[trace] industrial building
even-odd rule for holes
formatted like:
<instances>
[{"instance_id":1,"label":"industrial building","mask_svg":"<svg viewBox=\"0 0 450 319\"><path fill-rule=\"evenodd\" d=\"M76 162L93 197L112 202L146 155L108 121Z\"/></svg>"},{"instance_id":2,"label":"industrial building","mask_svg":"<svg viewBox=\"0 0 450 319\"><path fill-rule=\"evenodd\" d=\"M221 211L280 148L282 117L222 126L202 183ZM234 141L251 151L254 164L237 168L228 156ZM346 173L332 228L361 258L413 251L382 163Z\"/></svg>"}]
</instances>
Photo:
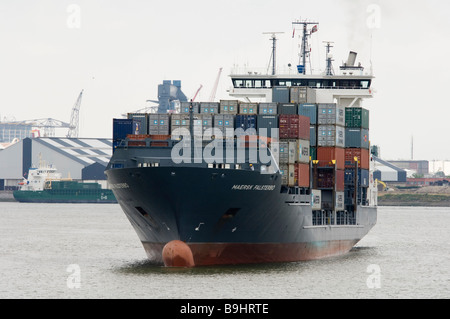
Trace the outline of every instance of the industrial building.
<instances>
[{"instance_id":1,"label":"industrial building","mask_svg":"<svg viewBox=\"0 0 450 319\"><path fill-rule=\"evenodd\" d=\"M375 156L373 156L375 164L374 175L374 179L387 183L387 182L394 183L407 183L407 172L403 169L396 166L387 161L385 161Z\"/></svg>"},{"instance_id":2,"label":"industrial building","mask_svg":"<svg viewBox=\"0 0 450 319\"><path fill-rule=\"evenodd\" d=\"M80 138L65 138L43 137L41 138L25 138L10 146L0 150L0 190L13 190L18 188L18 183L28 176L28 172L31 167L37 167L41 163L54 166L65 179L69 177L75 180L107 180L104 171L112 155L112 139Z\"/></svg>"},{"instance_id":3,"label":"industrial building","mask_svg":"<svg viewBox=\"0 0 450 319\"><path fill-rule=\"evenodd\" d=\"M16 139L20 140L28 137L32 137L33 131L33 125L24 123L0 123L0 143L10 143Z\"/></svg>"},{"instance_id":4,"label":"industrial building","mask_svg":"<svg viewBox=\"0 0 450 319\"><path fill-rule=\"evenodd\" d=\"M429 174L429 162L427 161L411 160L406 160L402 161L390 161L388 162L398 167L414 173L412 174L424 175L424 176Z\"/></svg>"}]
</instances>

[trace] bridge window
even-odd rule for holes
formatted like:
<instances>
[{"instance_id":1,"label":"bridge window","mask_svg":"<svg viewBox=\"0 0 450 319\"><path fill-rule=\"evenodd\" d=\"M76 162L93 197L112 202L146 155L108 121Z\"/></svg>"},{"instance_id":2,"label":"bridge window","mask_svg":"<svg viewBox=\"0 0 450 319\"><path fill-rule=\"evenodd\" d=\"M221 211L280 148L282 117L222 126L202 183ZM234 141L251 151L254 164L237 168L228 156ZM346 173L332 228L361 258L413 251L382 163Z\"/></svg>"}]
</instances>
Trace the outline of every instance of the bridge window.
<instances>
[{"instance_id":1,"label":"bridge window","mask_svg":"<svg viewBox=\"0 0 450 319\"><path fill-rule=\"evenodd\" d=\"M361 81L361 87L365 89L369 88L370 81Z\"/></svg>"},{"instance_id":2,"label":"bridge window","mask_svg":"<svg viewBox=\"0 0 450 319\"><path fill-rule=\"evenodd\" d=\"M238 88L243 87L244 83L244 81L242 80L235 80L234 83L234 87Z\"/></svg>"}]
</instances>

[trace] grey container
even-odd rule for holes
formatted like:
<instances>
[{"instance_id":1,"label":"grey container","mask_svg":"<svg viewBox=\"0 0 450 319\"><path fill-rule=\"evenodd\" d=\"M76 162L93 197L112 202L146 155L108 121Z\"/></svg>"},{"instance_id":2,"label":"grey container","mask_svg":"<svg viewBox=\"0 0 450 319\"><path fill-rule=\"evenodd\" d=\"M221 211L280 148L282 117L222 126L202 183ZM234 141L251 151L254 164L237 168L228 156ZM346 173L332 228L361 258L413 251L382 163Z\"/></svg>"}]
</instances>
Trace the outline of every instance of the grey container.
<instances>
[{"instance_id":1,"label":"grey container","mask_svg":"<svg viewBox=\"0 0 450 319\"><path fill-rule=\"evenodd\" d=\"M350 148L356 148L369 149L370 145L369 136L369 130L367 129L347 128L345 131L345 147Z\"/></svg>"},{"instance_id":2,"label":"grey container","mask_svg":"<svg viewBox=\"0 0 450 319\"><path fill-rule=\"evenodd\" d=\"M172 114L171 117L171 126L189 126L190 122L190 118L189 114Z\"/></svg>"},{"instance_id":3,"label":"grey container","mask_svg":"<svg viewBox=\"0 0 450 319\"><path fill-rule=\"evenodd\" d=\"M288 185L289 181L289 165L287 164L280 164L279 167L282 180L281 184L284 185Z\"/></svg>"},{"instance_id":4,"label":"grey container","mask_svg":"<svg viewBox=\"0 0 450 319\"><path fill-rule=\"evenodd\" d=\"M338 106L337 104L318 104L317 124L322 125L334 125L332 124L343 126L345 127L345 107Z\"/></svg>"},{"instance_id":5,"label":"grey container","mask_svg":"<svg viewBox=\"0 0 450 319\"><path fill-rule=\"evenodd\" d=\"M237 100L221 100L220 103L220 114L238 114L239 105L239 101Z\"/></svg>"},{"instance_id":6,"label":"grey container","mask_svg":"<svg viewBox=\"0 0 450 319\"><path fill-rule=\"evenodd\" d=\"M319 125L317 132L317 145L321 147L342 147L342 148L346 147L346 141L345 137L346 133L345 128L337 125Z\"/></svg>"},{"instance_id":7,"label":"grey container","mask_svg":"<svg viewBox=\"0 0 450 319\"><path fill-rule=\"evenodd\" d=\"M149 114L148 117L148 134L153 135L169 135L169 132L170 118L169 114Z\"/></svg>"},{"instance_id":8,"label":"grey container","mask_svg":"<svg viewBox=\"0 0 450 319\"><path fill-rule=\"evenodd\" d=\"M200 113L203 114L211 114L209 115L218 114L219 112L219 103L211 102L201 102L200 105Z\"/></svg>"},{"instance_id":9,"label":"grey container","mask_svg":"<svg viewBox=\"0 0 450 319\"><path fill-rule=\"evenodd\" d=\"M240 102L239 105L239 114L246 115L254 115L258 114L258 104L256 103L248 103Z\"/></svg>"},{"instance_id":10,"label":"grey container","mask_svg":"<svg viewBox=\"0 0 450 319\"><path fill-rule=\"evenodd\" d=\"M258 114L263 115L276 115L278 110L278 104L276 103L260 103L259 105Z\"/></svg>"},{"instance_id":11,"label":"grey container","mask_svg":"<svg viewBox=\"0 0 450 319\"><path fill-rule=\"evenodd\" d=\"M193 113L198 114L200 111L200 103L196 102L181 102L180 111L180 113L185 113L183 114L190 113L190 108L192 104L192 107Z\"/></svg>"},{"instance_id":12,"label":"grey container","mask_svg":"<svg viewBox=\"0 0 450 319\"><path fill-rule=\"evenodd\" d=\"M317 105L315 104L302 104L298 106L298 115L306 116L310 118L310 124L312 125L316 125L317 123Z\"/></svg>"},{"instance_id":13,"label":"grey container","mask_svg":"<svg viewBox=\"0 0 450 319\"><path fill-rule=\"evenodd\" d=\"M274 87L272 90L272 102L279 103L290 103L290 95L289 88L287 87Z\"/></svg>"},{"instance_id":14,"label":"grey container","mask_svg":"<svg viewBox=\"0 0 450 319\"><path fill-rule=\"evenodd\" d=\"M290 103L295 103L299 104L306 103L307 101L307 87L291 87L290 90Z\"/></svg>"},{"instance_id":15,"label":"grey container","mask_svg":"<svg viewBox=\"0 0 450 319\"><path fill-rule=\"evenodd\" d=\"M279 154L279 164L283 165L284 164L289 164L289 142L279 142L278 146Z\"/></svg>"},{"instance_id":16,"label":"grey container","mask_svg":"<svg viewBox=\"0 0 450 319\"><path fill-rule=\"evenodd\" d=\"M216 128L220 129L222 131L223 137L225 137L227 132L227 129L232 131L234 137L234 116L230 114L218 114L214 116L214 123L213 127Z\"/></svg>"},{"instance_id":17,"label":"grey container","mask_svg":"<svg viewBox=\"0 0 450 319\"><path fill-rule=\"evenodd\" d=\"M194 136L198 137L202 136L205 140L205 138L204 134L206 130L213 127L213 115L207 114L200 114L195 116L194 117L194 122L193 120L194 130Z\"/></svg>"}]
</instances>

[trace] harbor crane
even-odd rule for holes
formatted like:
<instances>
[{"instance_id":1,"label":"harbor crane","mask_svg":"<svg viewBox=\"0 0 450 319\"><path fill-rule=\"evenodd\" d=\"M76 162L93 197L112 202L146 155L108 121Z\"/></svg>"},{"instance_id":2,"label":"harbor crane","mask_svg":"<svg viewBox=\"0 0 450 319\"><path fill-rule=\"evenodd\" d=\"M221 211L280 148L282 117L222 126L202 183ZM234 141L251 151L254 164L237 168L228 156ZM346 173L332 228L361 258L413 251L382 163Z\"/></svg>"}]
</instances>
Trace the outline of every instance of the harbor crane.
<instances>
[{"instance_id":1,"label":"harbor crane","mask_svg":"<svg viewBox=\"0 0 450 319\"><path fill-rule=\"evenodd\" d=\"M194 96L191 101L194 102L201 89L203 88L203 85L200 85L199 89L197 90Z\"/></svg>"},{"instance_id":2,"label":"harbor crane","mask_svg":"<svg viewBox=\"0 0 450 319\"><path fill-rule=\"evenodd\" d=\"M79 132L79 114L83 92L85 90L82 90L78 97L76 102L72 109L71 119L70 121L69 130L67 136L69 138L78 138Z\"/></svg>"},{"instance_id":3,"label":"harbor crane","mask_svg":"<svg viewBox=\"0 0 450 319\"><path fill-rule=\"evenodd\" d=\"M209 98L209 102L214 102L218 86L220 79L220 78L223 68L220 68L218 74L213 88L211 92L211 94Z\"/></svg>"}]
</instances>

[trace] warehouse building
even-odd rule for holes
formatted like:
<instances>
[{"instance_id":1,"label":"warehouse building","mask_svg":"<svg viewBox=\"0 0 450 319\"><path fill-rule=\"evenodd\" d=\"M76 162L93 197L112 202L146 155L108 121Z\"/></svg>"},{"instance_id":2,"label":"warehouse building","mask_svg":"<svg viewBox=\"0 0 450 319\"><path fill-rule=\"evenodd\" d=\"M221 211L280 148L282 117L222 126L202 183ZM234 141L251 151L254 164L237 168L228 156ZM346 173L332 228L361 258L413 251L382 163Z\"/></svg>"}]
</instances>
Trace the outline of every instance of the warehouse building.
<instances>
[{"instance_id":1,"label":"warehouse building","mask_svg":"<svg viewBox=\"0 0 450 319\"><path fill-rule=\"evenodd\" d=\"M389 161L389 162L397 167L410 171L415 172L412 174L424 175L424 176L429 174L429 163L430 162L426 161L406 160L404 161Z\"/></svg>"},{"instance_id":2,"label":"warehouse building","mask_svg":"<svg viewBox=\"0 0 450 319\"><path fill-rule=\"evenodd\" d=\"M18 184L23 178L27 178L30 167L38 167L40 163L54 166L64 179L69 177L75 180L107 180L104 171L112 155L112 140L108 139L78 138L53 138L43 137L41 138L26 138L10 146L0 150L0 190L13 190L18 188Z\"/></svg>"},{"instance_id":3,"label":"warehouse building","mask_svg":"<svg viewBox=\"0 0 450 319\"><path fill-rule=\"evenodd\" d=\"M375 163L374 178L383 182L400 183L407 183L407 172L403 169L396 166L387 161L385 161L375 156L373 156Z\"/></svg>"}]
</instances>

